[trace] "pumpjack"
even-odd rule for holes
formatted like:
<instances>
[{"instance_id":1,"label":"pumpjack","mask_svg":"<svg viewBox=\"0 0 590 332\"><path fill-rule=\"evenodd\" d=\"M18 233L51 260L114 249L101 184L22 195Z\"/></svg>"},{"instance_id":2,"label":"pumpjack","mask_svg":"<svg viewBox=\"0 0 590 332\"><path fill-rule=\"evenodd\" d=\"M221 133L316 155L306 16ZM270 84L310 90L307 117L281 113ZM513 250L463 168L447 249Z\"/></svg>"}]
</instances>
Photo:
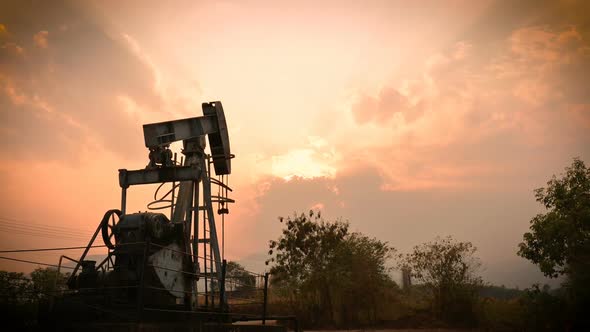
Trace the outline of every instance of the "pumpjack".
<instances>
[{"instance_id":1,"label":"pumpjack","mask_svg":"<svg viewBox=\"0 0 590 332\"><path fill-rule=\"evenodd\" d=\"M143 321L171 315L177 321L179 313L195 315L201 321L228 322L224 281L225 263L223 259L216 225L215 212L222 217L229 212L228 204L235 202L227 194L233 190L228 186L232 157L227 125L221 101L202 103L203 116L143 125L143 132L149 159L146 168L134 170L119 169L118 178L121 189L121 207L106 212L80 258L72 260L76 264L66 284L73 292L52 303L54 315L82 320L98 320L113 316L133 317L134 321ZM147 184L159 184L154 201L147 205L149 210L167 210L168 213L150 211L129 213L127 207L127 194L131 187ZM109 252L102 261L88 259L88 254L100 235ZM181 141L183 146L180 161L170 148L170 144ZM172 186L166 194L157 199L157 194L164 185ZM206 152L206 137L208 138L210 154ZM214 185L217 190L216 196L211 192Z\"/></svg>"}]
</instances>

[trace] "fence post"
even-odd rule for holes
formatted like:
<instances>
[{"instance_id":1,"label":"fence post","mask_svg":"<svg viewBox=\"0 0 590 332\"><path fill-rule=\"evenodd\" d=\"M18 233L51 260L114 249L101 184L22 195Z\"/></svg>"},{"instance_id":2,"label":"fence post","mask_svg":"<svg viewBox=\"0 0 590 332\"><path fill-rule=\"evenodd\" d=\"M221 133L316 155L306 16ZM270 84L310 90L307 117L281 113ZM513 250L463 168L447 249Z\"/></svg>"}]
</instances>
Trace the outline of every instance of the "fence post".
<instances>
[{"instance_id":1,"label":"fence post","mask_svg":"<svg viewBox=\"0 0 590 332\"><path fill-rule=\"evenodd\" d=\"M148 261L150 246L150 241L148 237L145 241L142 268L141 266L142 271L141 271L139 283L137 291L138 298L137 305L138 317L138 321L141 322L142 318L145 287L145 277L146 269Z\"/></svg>"},{"instance_id":2,"label":"fence post","mask_svg":"<svg viewBox=\"0 0 590 332\"><path fill-rule=\"evenodd\" d=\"M265 325L267 312L268 292L268 282L269 274L268 272L264 274L264 287L263 292L264 296L263 303L263 311L262 324Z\"/></svg>"},{"instance_id":3,"label":"fence post","mask_svg":"<svg viewBox=\"0 0 590 332\"><path fill-rule=\"evenodd\" d=\"M226 275L227 261L223 258L222 265L221 273L220 290L220 309L225 312L226 306L225 285Z\"/></svg>"}]
</instances>

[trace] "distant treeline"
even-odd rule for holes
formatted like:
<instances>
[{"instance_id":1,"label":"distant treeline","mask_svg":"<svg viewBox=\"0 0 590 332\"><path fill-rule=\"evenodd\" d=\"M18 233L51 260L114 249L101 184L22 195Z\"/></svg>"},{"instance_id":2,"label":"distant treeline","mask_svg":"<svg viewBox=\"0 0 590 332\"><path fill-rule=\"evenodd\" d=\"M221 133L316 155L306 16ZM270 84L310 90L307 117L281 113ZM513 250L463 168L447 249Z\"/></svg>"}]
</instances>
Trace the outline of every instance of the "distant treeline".
<instances>
[{"instance_id":1,"label":"distant treeline","mask_svg":"<svg viewBox=\"0 0 590 332\"><path fill-rule=\"evenodd\" d=\"M502 300L510 300L517 299L523 295L524 292L525 291L513 288L508 288L501 286L486 285L481 287L481 288L478 292L479 296L483 298L490 298Z\"/></svg>"}]
</instances>

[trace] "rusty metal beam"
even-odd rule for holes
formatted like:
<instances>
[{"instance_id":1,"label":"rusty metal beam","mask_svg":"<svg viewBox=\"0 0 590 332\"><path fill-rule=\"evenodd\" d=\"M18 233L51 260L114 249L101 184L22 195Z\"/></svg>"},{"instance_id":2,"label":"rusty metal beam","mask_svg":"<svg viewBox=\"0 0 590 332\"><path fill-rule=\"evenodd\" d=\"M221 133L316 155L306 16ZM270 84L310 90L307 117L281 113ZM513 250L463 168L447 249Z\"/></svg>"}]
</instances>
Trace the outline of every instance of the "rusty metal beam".
<instances>
[{"instance_id":1,"label":"rusty metal beam","mask_svg":"<svg viewBox=\"0 0 590 332\"><path fill-rule=\"evenodd\" d=\"M133 185L148 184L177 181L194 181L200 179L201 175L200 169L196 166L177 166L173 167L164 167L152 169L134 170L119 169L119 183L122 189Z\"/></svg>"}]
</instances>

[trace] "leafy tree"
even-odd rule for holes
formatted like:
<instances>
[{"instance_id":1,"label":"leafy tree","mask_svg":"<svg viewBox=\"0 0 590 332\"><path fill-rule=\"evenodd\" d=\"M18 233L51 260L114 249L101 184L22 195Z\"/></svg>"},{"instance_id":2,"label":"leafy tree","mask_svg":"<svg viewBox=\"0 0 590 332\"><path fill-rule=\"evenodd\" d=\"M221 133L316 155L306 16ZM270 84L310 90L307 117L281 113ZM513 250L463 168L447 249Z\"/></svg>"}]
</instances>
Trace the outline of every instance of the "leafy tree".
<instances>
[{"instance_id":1,"label":"leafy tree","mask_svg":"<svg viewBox=\"0 0 590 332\"><path fill-rule=\"evenodd\" d=\"M32 287L31 280L25 277L23 273L0 271L0 301L4 304L20 304L30 302L32 301L31 291Z\"/></svg>"},{"instance_id":2,"label":"leafy tree","mask_svg":"<svg viewBox=\"0 0 590 332\"><path fill-rule=\"evenodd\" d=\"M34 324L37 318L37 300L35 294L32 290L32 281L23 273L0 271L0 310L3 316L3 325L10 330L29 330L30 326Z\"/></svg>"},{"instance_id":3,"label":"leafy tree","mask_svg":"<svg viewBox=\"0 0 590 332\"><path fill-rule=\"evenodd\" d=\"M587 327L590 326L589 318L580 319L590 315L590 273L590 171L582 161L576 158L560 177L553 176L547 183L547 187L535 189L535 199L547 209L546 213L535 216L530 222L530 232L523 234L523 241L519 246L518 254L538 265L541 271L548 277L557 277L564 274L567 278L565 285L568 290L568 302L570 307L571 319Z\"/></svg>"},{"instance_id":4,"label":"leafy tree","mask_svg":"<svg viewBox=\"0 0 590 332\"><path fill-rule=\"evenodd\" d=\"M566 168L566 173L560 178L553 177L547 184L547 188L539 188L535 190L535 196L537 201L544 205L548 212L544 214L539 214L531 220L530 232L525 233L523 237L524 242L520 244L518 254L538 265L541 270L546 276L555 277L564 274L570 274L579 264L586 265L590 262L590 171L580 159L574 159L573 165Z\"/></svg>"},{"instance_id":5,"label":"leafy tree","mask_svg":"<svg viewBox=\"0 0 590 332\"><path fill-rule=\"evenodd\" d=\"M334 324L356 324L362 319L375 321L380 303L379 299L396 287L387 273L385 263L393 251L386 243L349 231L349 224L339 221L327 222L322 219L321 214L311 212L278 220L286 225L278 241L270 241L269 250L270 259L266 263L272 263L271 271L273 285L283 289L288 297L293 308L299 312L308 323L327 322Z\"/></svg>"},{"instance_id":6,"label":"leafy tree","mask_svg":"<svg viewBox=\"0 0 590 332\"><path fill-rule=\"evenodd\" d=\"M33 290L39 298L48 298L52 296L57 292L66 288L66 282L69 276L69 272L65 274L60 272L58 276L57 270L54 268L49 267L45 268L38 268L31 272L32 288Z\"/></svg>"},{"instance_id":7,"label":"leafy tree","mask_svg":"<svg viewBox=\"0 0 590 332\"><path fill-rule=\"evenodd\" d=\"M33 325L37 324L40 317L41 310L47 303L47 299L53 294L55 290L65 287L66 275L60 274L56 284L57 270L50 268L38 268L28 277L23 273L0 271L0 311L4 313L4 324L15 330L30 330Z\"/></svg>"},{"instance_id":8,"label":"leafy tree","mask_svg":"<svg viewBox=\"0 0 590 332\"><path fill-rule=\"evenodd\" d=\"M338 292L344 297L340 299L342 311L341 315L347 325L355 323L362 320L361 314L365 313L368 320L374 323L378 320L379 310L385 309L392 301L396 301L396 294L399 290L398 286L392 280L388 273L390 269L386 267L386 261L395 251L384 242L363 235L359 233L350 233L340 247L336 261L340 265L340 269L335 269L334 273L342 274L340 287L344 287Z\"/></svg>"},{"instance_id":9,"label":"leafy tree","mask_svg":"<svg viewBox=\"0 0 590 332\"><path fill-rule=\"evenodd\" d=\"M256 286L256 277L249 272L240 264L236 262L228 261L226 268L226 290L229 291L238 291L236 292L251 290Z\"/></svg>"},{"instance_id":10,"label":"leafy tree","mask_svg":"<svg viewBox=\"0 0 590 332\"><path fill-rule=\"evenodd\" d=\"M424 285L429 291L433 302L433 308L438 317L450 323L460 323L472 325L475 323L475 305L479 288L483 285L482 279L476 273L480 265L479 260L475 257L476 249L470 242L459 242L450 237L438 238L434 240L414 247L411 253L400 256L400 267L409 269L413 278Z\"/></svg>"}]
</instances>

